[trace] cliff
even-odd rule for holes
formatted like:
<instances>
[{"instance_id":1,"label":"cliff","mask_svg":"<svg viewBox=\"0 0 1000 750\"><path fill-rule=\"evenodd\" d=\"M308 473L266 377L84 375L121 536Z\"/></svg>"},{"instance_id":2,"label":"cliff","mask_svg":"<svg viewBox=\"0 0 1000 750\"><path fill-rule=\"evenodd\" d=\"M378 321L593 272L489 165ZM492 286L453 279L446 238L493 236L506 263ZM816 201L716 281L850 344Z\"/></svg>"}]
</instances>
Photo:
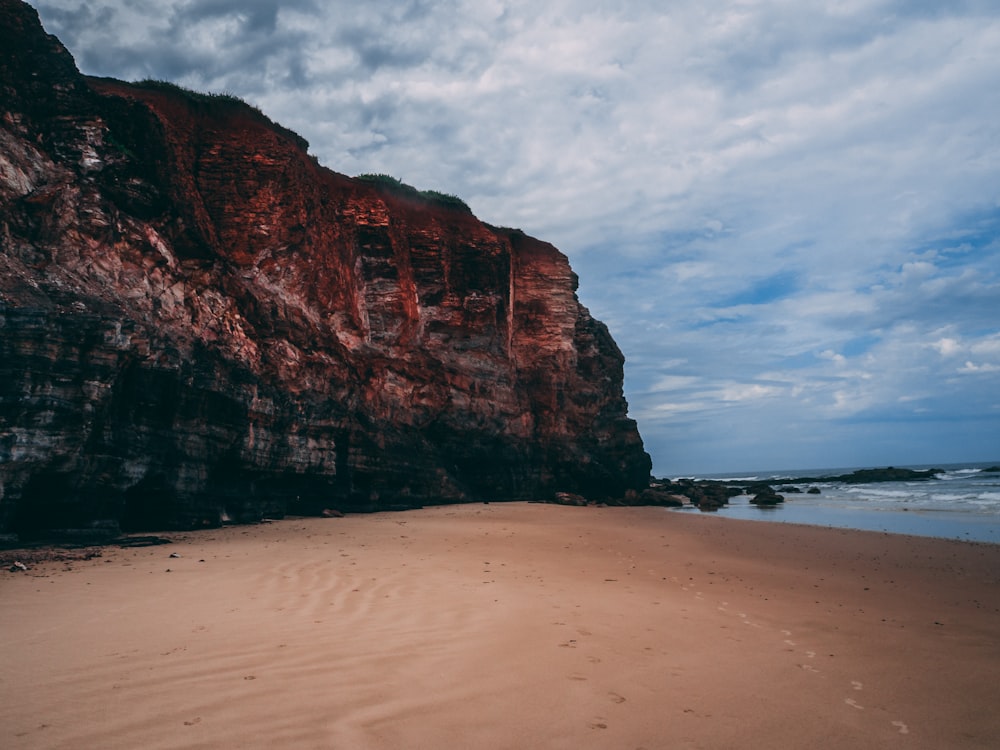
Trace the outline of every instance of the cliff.
<instances>
[{"instance_id":1,"label":"cliff","mask_svg":"<svg viewBox=\"0 0 1000 750\"><path fill-rule=\"evenodd\" d=\"M593 319L575 296L577 280L565 256L546 242L480 222L461 203L343 176L317 165L304 140L233 97L195 94L175 87L83 77L59 40L45 33L33 8L15 0L0 0L0 530L26 538L54 528L186 528L326 509L373 510L483 499L546 499L559 490L595 499L616 498L646 486L651 465L622 394L623 357L603 324Z\"/></svg>"}]
</instances>

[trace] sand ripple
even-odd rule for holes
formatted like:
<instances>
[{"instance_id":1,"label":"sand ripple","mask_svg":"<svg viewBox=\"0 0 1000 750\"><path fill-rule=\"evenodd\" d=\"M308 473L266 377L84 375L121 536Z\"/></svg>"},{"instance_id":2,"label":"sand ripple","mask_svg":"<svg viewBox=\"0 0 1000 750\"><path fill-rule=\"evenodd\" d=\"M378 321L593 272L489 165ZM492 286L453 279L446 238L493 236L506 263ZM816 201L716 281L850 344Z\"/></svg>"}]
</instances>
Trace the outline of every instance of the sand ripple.
<instances>
[{"instance_id":1,"label":"sand ripple","mask_svg":"<svg viewBox=\"0 0 1000 750\"><path fill-rule=\"evenodd\" d=\"M1000 550L928 540L886 545L878 535L688 519L650 509L605 509L495 504L340 519L300 520L181 536L170 548L110 550L97 560L45 566L0 578L3 671L0 676L0 730L5 748L482 748L875 746L988 747L1000 728L993 712L1000 603L994 577Z\"/></svg>"}]
</instances>

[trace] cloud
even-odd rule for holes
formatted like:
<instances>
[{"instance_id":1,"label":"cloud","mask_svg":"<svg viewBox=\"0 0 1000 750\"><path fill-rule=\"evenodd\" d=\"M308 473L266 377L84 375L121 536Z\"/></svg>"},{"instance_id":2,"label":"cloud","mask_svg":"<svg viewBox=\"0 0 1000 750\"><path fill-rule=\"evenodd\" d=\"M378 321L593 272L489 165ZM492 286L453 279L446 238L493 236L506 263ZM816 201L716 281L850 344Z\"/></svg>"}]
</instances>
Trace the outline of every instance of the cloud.
<instances>
[{"instance_id":1,"label":"cloud","mask_svg":"<svg viewBox=\"0 0 1000 750\"><path fill-rule=\"evenodd\" d=\"M966 361L963 367L958 372L965 373L979 374L982 373L993 373L1000 372L1000 365L989 363L977 364L970 361Z\"/></svg>"},{"instance_id":2,"label":"cloud","mask_svg":"<svg viewBox=\"0 0 1000 750\"><path fill-rule=\"evenodd\" d=\"M930 345L937 350L942 356L947 357L952 356L961 352L963 348L958 341L952 338L943 338Z\"/></svg>"},{"instance_id":3,"label":"cloud","mask_svg":"<svg viewBox=\"0 0 1000 750\"><path fill-rule=\"evenodd\" d=\"M487 222L520 227L561 247L581 277L580 297L610 328L626 355L626 394L658 471L790 466L782 458L810 466L941 461L964 443L985 459L1000 458L1000 322L1000 129L1000 9L988 0L943 3L877 0L812 5L773 0L720 2L466 0L349 2L197 0L45 0L38 5L43 22L68 45L84 72L126 78L166 78L197 89L235 92L307 138L320 161L339 172L387 172L417 186L461 195ZM963 430L983 437L976 443L955 439Z\"/></svg>"}]
</instances>

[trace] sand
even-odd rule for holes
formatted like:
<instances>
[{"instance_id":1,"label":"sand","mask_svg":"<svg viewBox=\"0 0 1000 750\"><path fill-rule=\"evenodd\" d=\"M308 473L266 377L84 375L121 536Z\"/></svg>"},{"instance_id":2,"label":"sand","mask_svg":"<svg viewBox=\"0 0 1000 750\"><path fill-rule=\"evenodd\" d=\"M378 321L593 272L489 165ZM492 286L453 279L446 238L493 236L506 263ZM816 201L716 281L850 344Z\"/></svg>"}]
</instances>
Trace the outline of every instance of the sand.
<instances>
[{"instance_id":1,"label":"sand","mask_svg":"<svg viewBox=\"0 0 1000 750\"><path fill-rule=\"evenodd\" d=\"M331 519L292 519L261 525L171 535L172 545L136 549L104 548L94 559L36 564L27 572L0 572L0 744L5 748L429 748L997 748L1000 737L1000 546L680 514L652 508L576 508L520 503L494 503Z\"/></svg>"}]
</instances>

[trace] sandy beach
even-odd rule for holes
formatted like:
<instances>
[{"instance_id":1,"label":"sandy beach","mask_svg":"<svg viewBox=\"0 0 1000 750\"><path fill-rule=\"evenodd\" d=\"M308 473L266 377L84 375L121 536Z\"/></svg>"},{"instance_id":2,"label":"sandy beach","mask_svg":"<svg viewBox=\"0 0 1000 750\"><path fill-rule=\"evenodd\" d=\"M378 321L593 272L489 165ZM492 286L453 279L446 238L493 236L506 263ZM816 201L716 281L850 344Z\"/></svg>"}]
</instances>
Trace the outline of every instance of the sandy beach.
<instances>
[{"instance_id":1,"label":"sandy beach","mask_svg":"<svg viewBox=\"0 0 1000 750\"><path fill-rule=\"evenodd\" d=\"M520 503L493 503L331 519L290 519L266 524L170 535L171 545L133 549L108 547L91 559L40 562L25 572L0 572L0 736L4 748L630 748L996 748L1000 739L1000 545L673 514L654 508L576 508Z\"/></svg>"}]
</instances>

